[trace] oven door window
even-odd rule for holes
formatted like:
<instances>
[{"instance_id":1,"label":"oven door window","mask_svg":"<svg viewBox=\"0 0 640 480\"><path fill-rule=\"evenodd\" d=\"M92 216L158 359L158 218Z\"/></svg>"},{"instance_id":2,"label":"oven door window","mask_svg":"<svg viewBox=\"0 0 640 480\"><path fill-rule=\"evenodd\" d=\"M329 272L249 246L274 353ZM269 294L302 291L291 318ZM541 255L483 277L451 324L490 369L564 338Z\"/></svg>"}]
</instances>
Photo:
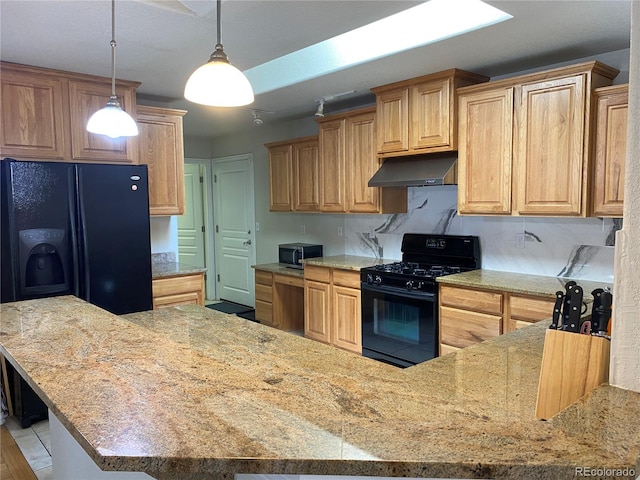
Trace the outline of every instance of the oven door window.
<instances>
[{"instance_id":1,"label":"oven door window","mask_svg":"<svg viewBox=\"0 0 640 480\"><path fill-rule=\"evenodd\" d=\"M428 293L386 289L378 286L372 287L364 283L361 288L362 294L362 329L363 355L374 358L374 353L391 357L387 360L398 359L415 364L437 357L437 337L436 296Z\"/></svg>"},{"instance_id":2,"label":"oven door window","mask_svg":"<svg viewBox=\"0 0 640 480\"><path fill-rule=\"evenodd\" d=\"M404 302L392 299L388 297L373 298L373 330L374 334L414 345L419 344L420 338L420 306L410 302Z\"/></svg>"}]
</instances>

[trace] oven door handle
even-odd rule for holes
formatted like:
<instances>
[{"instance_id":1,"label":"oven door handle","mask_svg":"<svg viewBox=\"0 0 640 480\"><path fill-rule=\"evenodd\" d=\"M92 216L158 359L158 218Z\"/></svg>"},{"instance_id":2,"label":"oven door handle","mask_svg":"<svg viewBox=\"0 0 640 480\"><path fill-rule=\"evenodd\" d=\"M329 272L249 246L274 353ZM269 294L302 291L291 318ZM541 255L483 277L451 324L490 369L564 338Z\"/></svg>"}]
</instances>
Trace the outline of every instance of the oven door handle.
<instances>
[{"instance_id":1,"label":"oven door handle","mask_svg":"<svg viewBox=\"0 0 640 480\"><path fill-rule=\"evenodd\" d=\"M371 286L365 282L361 282L361 291L368 291L374 293L382 293L394 295L406 298L417 299L415 300L431 301L435 302L436 295L434 293L418 292L414 292L409 290L405 290L396 288L377 285L375 286Z\"/></svg>"}]
</instances>

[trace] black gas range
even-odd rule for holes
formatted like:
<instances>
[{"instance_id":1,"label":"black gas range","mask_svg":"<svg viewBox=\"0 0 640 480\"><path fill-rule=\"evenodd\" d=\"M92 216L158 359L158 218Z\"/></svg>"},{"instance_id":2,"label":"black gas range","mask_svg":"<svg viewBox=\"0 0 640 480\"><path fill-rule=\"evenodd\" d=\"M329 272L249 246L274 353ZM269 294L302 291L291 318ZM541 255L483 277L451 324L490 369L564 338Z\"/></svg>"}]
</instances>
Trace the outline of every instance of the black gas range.
<instances>
[{"instance_id":1,"label":"black gas range","mask_svg":"<svg viewBox=\"0 0 640 480\"><path fill-rule=\"evenodd\" d=\"M437 277L468 271L480 268L480 249L479 238L474 236L433 235L412 233L403 235L402 246L402 261L365 268L361 270L362 333L363 355L401 367L411 366L438 356L438 320Z\"/></svg>"}]
</instances>

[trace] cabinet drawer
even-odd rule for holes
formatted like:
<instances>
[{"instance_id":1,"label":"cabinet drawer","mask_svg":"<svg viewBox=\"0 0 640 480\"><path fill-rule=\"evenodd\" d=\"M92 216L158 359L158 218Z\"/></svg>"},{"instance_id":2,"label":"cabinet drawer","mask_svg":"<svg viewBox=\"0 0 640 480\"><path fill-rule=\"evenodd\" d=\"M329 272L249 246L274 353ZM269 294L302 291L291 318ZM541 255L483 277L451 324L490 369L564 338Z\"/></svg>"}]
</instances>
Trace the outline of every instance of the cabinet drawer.
<instances>
[{"instance_id":1,"label":"cabinet drawer","mask_svg":"<svg viewBox=\"0 0 640 480\"><path fill-rule=\"evenodd\" d=\"M452 287L440 285L440 304L448 306L460 308L468 310L479 311L498 315L502 315L502 294L498 293Z\"/></svg>"},{"instance_id":2,"label":"cabinet drawer","mask_svg":"<svg viewBox=\"0 0 640 480\"><path fill-rule=\"evenodd\" d=\"M255 314L257 320L263 323L272 324L273 322L273 310L271 302L266 302L256 299L255 306Z\"/></svg>"},{"instance_id":3,"label":"cabinet drawer","mask_svg":"<svg viewBox=\"0 0 640 480\"><path fill-rule=\"evenodd\" d=\"M304 267L304 277L305 279L328 283L331 281L331 269L327 267L322 267L309 265Z\"/></svg>"},{"instance_id":4,"label":"cabinet drawer","mask_svg":"<svg viewBox=\"0 0 640 480\"><path fill-rule=\"evenodd\" d=\"M337 285L351 288L360 289L360 275L359 271L353 271L338 269L333 269L333 284Z\"/></svg>"},{"instance_id":5,"label":"cabinet drawer","mask_svg":"<svg viewBox=\"0 0 640 480\"><path fill-rule=\"evenodd\" d=\"M295 287L304 288L304 279L301 277L285 275L274 275L274 284L282 284Z\"/></svg>"},{"instance_id":6,"label":"cabinet drawer","mask_svg":"<svg viewBox=\"0 0 640 480\"><path fill-rule=\"evenodd\" d=\"M258 284L271 286L272 284L273 274L270 272L260 270L256 270L255 273L255 283Z\"/></svg>"},{"instance_id":7,"label":"cabinet drawer","mask_svg":"<svg viewBox=\"0 0 640 480\"><path fill-rule=\"evenodd\" d=\"M551 318L553 313L554 300L542 298L516 296L512 295L510 298L510 317L514 319L535 322Z\"/></svg>"},{"instance_id":8,"label":"cabinet drawer","mask_svg":"<svg viewBox=\"0 0 640 480\"><path fill-rule=\"evenodd\" d=\"M256 300L260 300L264 302L272 303L272 287L258 284L255 284L255 296Z\"/></svg>"},{"instance_id":9,"label":"cabinet drawer","mask_svg":"<svg viewBox=\"0 0 640 480\"><path fill-rule=\"evenodd\" d=\"M203 274L192 275L162 278L153 279L152 284L153 296L158 297L198 291L203 290Z\"/></svg>"},{"instance_id":10,"label":"cabinet drawer","mask_svg":"<svg viewBox=\"0 0 640 480\"><path fill-rule=\"evenodd\" d=\"M501 335L502 318L498 316L446 307L440 307L440 321L441 343L460 348L464 348L479 343L483 341Z\"/></svg>"},{"instance_id":11,"label":"cabinet drawer","mask_svg":"<svg viewBox=\"0 0 640 480\"><path fill-rule=\"evenodd\" d=\"M199 297L197 292L188 292L174 295L170 295L158 297L153 299L153 309L165 308L183 305L199 305L200 303Z\"/></svg>"}]
</instances>

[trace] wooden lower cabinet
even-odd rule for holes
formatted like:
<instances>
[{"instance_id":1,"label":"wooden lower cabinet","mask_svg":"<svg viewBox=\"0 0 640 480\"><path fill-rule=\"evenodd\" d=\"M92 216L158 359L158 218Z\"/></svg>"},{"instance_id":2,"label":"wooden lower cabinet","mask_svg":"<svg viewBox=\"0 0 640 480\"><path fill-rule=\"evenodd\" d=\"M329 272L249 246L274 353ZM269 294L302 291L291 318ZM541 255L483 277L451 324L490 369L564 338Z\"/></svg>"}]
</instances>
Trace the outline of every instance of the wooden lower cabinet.
<instances>
[{"instance_id":1,"label":"wooden lower cabinet","mask_svg":"<svg viewBox=\"0 0 640 480\"><path fill-rule=\"evenodd\" d=\"M268 325L273 326L273 275L271 272L256 270L255 273L255 311L256 319L261 323Z\"/></svg>"},{"instance_id":2,"label":"wooden lower cabinet","mask_svg":"<svg viewBox=\"0 0 640 480\"><path fill-rule=\"evenodd\" d=\"M458 348L464 348L502 334L502 315L503 311L502 304L503 296L499 293L445 286L440 286L439 318L440 344Z\"/></svg>"},{"instance_id":3,"label":"wooden lower cabinet","mask_svg":"<svg viewBox=\"0 0 640 480\"><path fill-rule=\"evenodd\" d=\"M181 305L197 305L204 306L205 301L204 278L204 273L198 273L178 276L157 278L152 280L153 302L153 308L156 309Z\"/></svg>"},{"instance_id":4,"label":"wooden lower cabinet","mask_svg":"<svg viewBox=\"0 0 640 480\"><path fill-rule=\"evenodd\" d=\"M325 267L311 266L305 266L305 274L304 289L305 295L304 302L305 306L304 327L305 337L335 346L356 353L362 353L361 308L360 275L358 271L350 271Z\"/></svg>"},{"instance_id":5,"label":"wooden lower cabinet","mask_svg":"<svg viewBox=\"0 0 640 480\"><path fill-rule=\"evenodd\" d=\"M505 292L440 285L439 310L440 356L481 342L505 333L551 318L555 299L551 298L522 295Z\"/></svg>"},{"instance_id":6,"label":"wooden lower cabinet","mask_svg":"<svg viewBox=\"0 0 640 480\"><path fill-rule=\"evenodd\" d=\"M302 277L290 275L278 274L263 270L255 270L255 302L256 318L261 324L287 331L302 331L304 314L304 282Z\"/></svg>"}]
</instances>

